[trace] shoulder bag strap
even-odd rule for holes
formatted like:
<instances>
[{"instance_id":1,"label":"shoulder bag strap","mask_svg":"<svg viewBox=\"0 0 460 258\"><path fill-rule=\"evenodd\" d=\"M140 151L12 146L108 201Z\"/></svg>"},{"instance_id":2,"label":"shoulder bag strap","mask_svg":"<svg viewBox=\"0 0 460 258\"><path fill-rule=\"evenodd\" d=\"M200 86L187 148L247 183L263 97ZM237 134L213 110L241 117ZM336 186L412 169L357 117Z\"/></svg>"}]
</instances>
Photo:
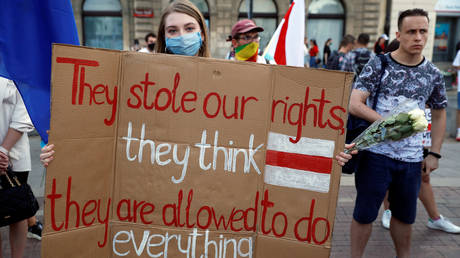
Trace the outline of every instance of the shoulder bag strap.
<instances>
[{"instance_id":1,"label":"shoulder bag strap","mask_svg":"<svg viewBox=\"0 0 460 258\"><path fill-rule=\"evenodd\" d=\"M380 78L377 90L374 98L374 102L372 108L374 111L376 108L376 106L378 101L378 97L380 92L382 80L385 70L388 64L388 61L385 55L378 55L379 58L381 62L381 67Z\"/></svg>"}]
</instances>

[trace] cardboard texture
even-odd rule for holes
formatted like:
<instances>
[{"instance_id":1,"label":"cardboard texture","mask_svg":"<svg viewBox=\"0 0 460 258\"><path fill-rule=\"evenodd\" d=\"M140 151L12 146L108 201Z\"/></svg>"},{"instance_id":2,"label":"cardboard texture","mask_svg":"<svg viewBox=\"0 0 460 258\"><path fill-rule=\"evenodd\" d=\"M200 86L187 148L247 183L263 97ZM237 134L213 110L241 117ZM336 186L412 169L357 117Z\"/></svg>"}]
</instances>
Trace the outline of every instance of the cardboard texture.
<instances>
[{"instance_id":1,"label":"cardboard texture","mask_svg":"<svg viewBox=\"0 0 460 258\"><path fill-rule=\"evenodd\" d=\"M52 105L50 141L56 145L55 159L47 171L44 230L42 257L287 257L329 257L341 170L334 158L343 148L352 73L347 73L172 55L155 55L94 49L57 44L53 46L52 79Z\"/></svg>"}]
</instances>

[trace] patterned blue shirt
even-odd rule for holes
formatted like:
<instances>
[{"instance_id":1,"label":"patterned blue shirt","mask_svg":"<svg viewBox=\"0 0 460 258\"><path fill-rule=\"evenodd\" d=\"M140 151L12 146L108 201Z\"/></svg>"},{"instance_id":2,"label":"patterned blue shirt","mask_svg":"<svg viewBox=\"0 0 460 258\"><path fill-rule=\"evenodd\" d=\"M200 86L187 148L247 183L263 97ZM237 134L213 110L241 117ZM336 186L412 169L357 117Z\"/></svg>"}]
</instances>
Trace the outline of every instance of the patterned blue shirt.
<instances>
[{"instance_id":1,"label":"patterned blue shirt","mask_svg":"<svg viewBox=\"0 0 460 258\"><path fill-rule=\"evenodd\" d=\"M407 99L412 99L417 101L420 109L424 110L426 105L433 109L442 109L447 107L447 99L443 76L437 68L430 62L424 58L420 64L413 66L407 66L399 63L386 53L388 64L382 77L380 75L382 66L379 57L373 57L363 69L360 75L354 84L352 88L371 93L367 100L367 105L372 106L377 87L381 78L380 91L375 111L383 116ZM422 147L422 134L420 133L396 142L391 142L385 143L372 147L368 150L374 153L381 154L394 159L409 162L419 162L423 160Z\"/></svg>"},{"instance_id":2,"label":"patterned blue shirt","mask_svg":"<svg viewBox=\"0 0 460 258\"><path fill-rule=\"evenodd\" d=\"M360 54L367 52L371 52L369 54L371 58L375 56L375 54L366 48L357 48L347 53L343 61L340 65L341 65L341 69L342 71L355 72L354 66L355 64L355 60L357 55Z\"/></svg>"}]
</instances>

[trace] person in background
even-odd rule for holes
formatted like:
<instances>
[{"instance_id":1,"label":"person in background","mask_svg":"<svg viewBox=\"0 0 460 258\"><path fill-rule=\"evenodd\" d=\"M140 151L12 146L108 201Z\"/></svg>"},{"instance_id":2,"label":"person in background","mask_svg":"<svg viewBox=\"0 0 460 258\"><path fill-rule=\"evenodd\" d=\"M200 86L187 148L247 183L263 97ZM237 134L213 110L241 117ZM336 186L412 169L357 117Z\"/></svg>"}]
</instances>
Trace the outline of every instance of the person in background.
<instances>
[{"instance_id":1,"label":"person in background","mask_svg":"<svg viewBox=\"0 0 460 258\"><path fill-rule=\"evenodd\" d=\"M234 60L254 62L268 64L274 64L277 63L273 60L268 60L263 57L259 55L259 47L260 37L259 33L265 30L261 27L256 25L254 21L249 19L244 19L239 21L232 26L231 37L232 46L234 50L234 57L229 60Z\"/></svg>"},{"instance_id":2,"label":"person in background","mask_svg":"<svg viewBox=\"0 0 460 258\"><path fill-rule=\"evenodd\" d=\"M27 184L28 175L31 170L31 163L29 141L27 133L33 130L33 126L23 101L13 81L0 77L0 174L4 174L10 164L12 172L18 179L21 184ZM28 229L28 224L26 219L9 225L9 236L12 258L18 258L23 257ZM0 239L0 257L2 257L2 244Z\"/></svg>"},{"instance_id":3,"label":"person in background","mask_svg":"<svg viewBox=\"0 0 460 258\"><path fill-rule=\"evenodd\" d=\"M309 52L310 60L309 62L310 68L318 68L318 61L317 56L319 53L319 51L316 40L315 39L311 39L310 42L310 47Z\"/></svg>"},{"instance_id":4,"label":"person in background","mask_svg":"<svg viewBox=\"0 0 460 258\"><path fill-rule=\"evenodd\" d=\"M157 35L156 37L155 33L151 32L152 33L148 33L145 37L145 41L147 45L147 46L139 50L139 52L144 53L155 53L155 46L157 39Z\"/></svg>"},{"instance_id":5,"label":"person in background","mask_svg":"<svg viewBox=\"0 0 460 258\"><path fill-rule=\"evenodd\" d=\"M434 192L432 186L430 182L430 175L422 172L422 177L419 198L424 206L429 218L426 226L430 228L440 230L449 233L460 233L460 227L454 224L448 219L441 215L437 207L435 200ZM390 204L388 200L388 191L383 202L384 208L384 212L381 219L382 225L384 228L389 229L390 227L391 215L391 211L389 208ZM424 158L428 157L428 153L431 146L431 130L424 132L424 139L423 144ZM389 52L393 52L399 48L399 42L397 39L393 39L384 51ZM431 111L429 108L425 108L426 117L430 124L431 122Z\"/></svg>"},{"instance_id":6,"label":"person in background","mask_svg":"<svg viewBox=\"0 0 460 258\"><path fill-rule=\"evenodd\" d=\"M310 61L309 50L308 38L306 36L304 39L304 66L306 67L310 67L309 62Z\"/></svg>"},{"instance_id":7,"label":"person in background","mask_svg":"<svg viewBox=\"0 0 460 258\"><path fill-rule=\"evenodd\" d=\"M452 65L457 71L457 109L456 122L457 128L456 137L456 141L460 141L460 42L458 42L457 45L457 52L454 60Z\"/></svg>"},{"instance_id":8,"label":"person in background","mask_svg":"<svg viewBox=\"0 0 460 258\"><path fill-rule=\"evenodd\" d=\"M341 71L355 72L355 80L359 75L363 68L367 63L374 55L367 47L369 40L369 35L366 33L361 33L358 37L357 42L354 49L348 52L345 56L344 60L341 64Z\"/></svg>"},{"instance_id":9,"label":"person in background","mask_svg":"<svg viewBox=\"0 0 460 258\"><path fill-rule=\"evenodd\" d=\"M388 39L388 36L386 34L382 34L378 39L374 45L374 53L377 55L386 53L385 52L385 50Z\"/></svg>"},{"instance_id":10,"label":"person in background","mask_svg":"<svg viewBox=\"0 0 460 258\"><path fill-rule=\"evenodd\" d=\"M327 64L326 69L335 70L339 70L342 68L344 60L345 60L345 55L353 49L355 44L355 40L354 36L347 34L349 35L345 35L340 43L339 48L338 50L334 50L328 60Z\"/></svg>"},{"instance_id":11,"label":"person in background","mask_svg":"<svg viewBox=\"0 0 460 258\"><path fill-rule=\"evenodd\" d=\"M130 48L131 51L136 51L136 52L140 50L141 48L139 42L139 40L138 39L134 39L133 43L134 43Z\"/></svg>"},{"instance_id":12,"label":"person in background","mask_svg":"<svg viewBox=\"0 0 460 258\"><path fill-rule=\"evenodd\" d=\"M330 58L331 52L330 46L332 43L332 39L330 38L328 38L324 45L323 52L323 67L325 68L327 67L327 63L329 56Z\"/></svg>"},{"instance_id":13,"label":"person in background","mask_svg":"<svg viewBox=\"0 0 460 258\"><path fill-rule=\"evenodd\" d=\"M436 204L434 193L430 180L430 174L425 173L422 169L422 177L419 196L418 197L422 203L429 217L428 221L426 225L429 228L442 231L449 233L453 233L457 234L460 233L460 227L454 224L447 218L441 215ZM428 130L423 133L423 158L426 159L429 153L431 146L431 132L430 128L431 122L431 109L427 106L425 109L426 118L429 124ZM381 219L382 225L386 230L390 228L391 215L390 204L388 200L388 191L383 202L384 212ZM399 46L399 41L393 40L387 49L390 50L395 47L394 52ZM390 47L393 42L397 42L391 48Z\"/></svg>"},{"instance_id":14,"label":"person in background","mask_svg":"<svg viewBox=\"0 0 460 258\"><path fill-rule=\"evenodd\" d=\"M227 53L225 58L226 60L230 60L234 59L235 55L235 50L232 44L230 47L230 51L228 52ZM231 44L232 39L231 35L229 35L226 40L226 42L230 42Z\"/></svg>"},{"instance_id":15,"label":"person in background","mask_svg":"<svg viewBox=\"0 0 460 258\"><path fill-rule=\"evenodd\" d=\"M385 49L384 52L385 54L391 52L396 51L399 47L399 41L397 39L393 39L388 45Z\"/></svg>"}]
</instances>

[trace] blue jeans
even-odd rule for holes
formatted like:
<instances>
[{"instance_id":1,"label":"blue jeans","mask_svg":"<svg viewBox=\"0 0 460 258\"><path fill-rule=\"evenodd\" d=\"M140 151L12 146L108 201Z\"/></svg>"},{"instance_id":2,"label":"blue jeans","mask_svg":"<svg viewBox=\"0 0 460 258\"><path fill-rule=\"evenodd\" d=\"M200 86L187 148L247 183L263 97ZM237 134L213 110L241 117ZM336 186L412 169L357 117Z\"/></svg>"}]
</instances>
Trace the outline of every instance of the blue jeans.
<instances>
[{"instance_id":1,"label":"blue jeans","mask_svg":"<svg viewBox=\"0 0 460 258\"><path fill-rule=\"evenodd\" d=\"M318 68L318 66L316 62L316 58L317 57L314 56L310 57L310 68Z\"/></svg>"}]
</instances>

